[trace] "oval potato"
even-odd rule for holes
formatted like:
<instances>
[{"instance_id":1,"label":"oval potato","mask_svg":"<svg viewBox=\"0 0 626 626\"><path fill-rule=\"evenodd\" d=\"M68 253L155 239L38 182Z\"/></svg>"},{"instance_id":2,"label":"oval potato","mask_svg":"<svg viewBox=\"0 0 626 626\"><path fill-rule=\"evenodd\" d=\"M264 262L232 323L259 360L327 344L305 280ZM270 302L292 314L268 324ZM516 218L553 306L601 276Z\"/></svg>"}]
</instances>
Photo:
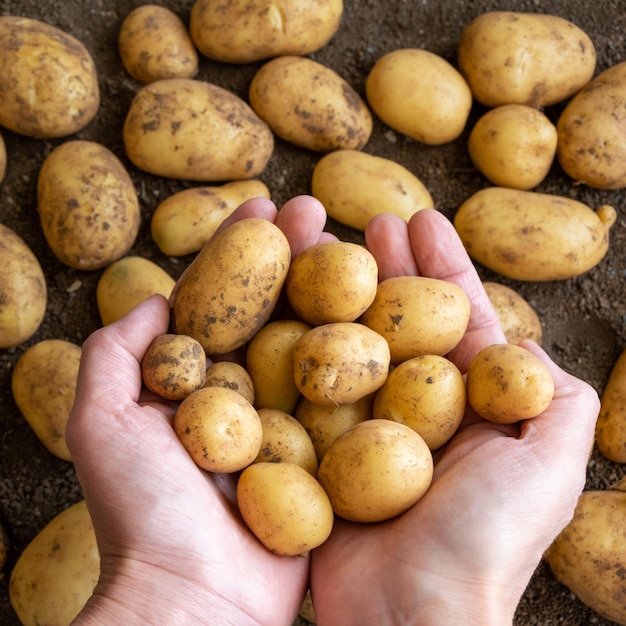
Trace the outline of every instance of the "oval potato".
<instances>
[{"instance_id":1,"label":"oval potato","mask_svg":"<svg viewBox=\"0 0 626 626\"><path fill-rule=\"evenodd\" d=\"M249 403L254 405L255 399L255 392L253 382L249 374L243 365L230 361L219 361L211 364L206 370L204 387L216 386L229 388L241 394Z\"/></svg>"},{"instance_id":2,"label":"oval potato","mask_svg":"<svg viewBox=\"0 0 626 626\"><path fill-rule=\"evenodd\" d=\"M601 396L601 406L596 426L595 438L598 449L603 456L616 463L626 463L626 348L619 356L612 369Z\"/></svg>"},{"instance_id":3,"label":"oval potato","mask_svg":"<svg viewBox=\"0 0 626 626\"><path fill-rule=\"evenodd\" d=\"M3 181L6 173L7 163L7 157L6 144L4 139L2 135L0 135L0 183Z\"/></svg>"}]
</instances>

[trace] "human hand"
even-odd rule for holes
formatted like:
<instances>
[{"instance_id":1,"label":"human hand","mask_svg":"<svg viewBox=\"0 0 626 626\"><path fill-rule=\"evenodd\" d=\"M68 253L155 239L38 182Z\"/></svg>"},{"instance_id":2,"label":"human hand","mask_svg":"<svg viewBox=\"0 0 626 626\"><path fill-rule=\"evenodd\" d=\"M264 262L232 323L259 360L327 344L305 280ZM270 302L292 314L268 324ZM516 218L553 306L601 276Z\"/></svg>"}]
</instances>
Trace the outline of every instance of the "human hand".
<instances>
[{"instance_id":1,"label":"human hand","mask_svg":"<svg viewBox=\"0 0 626 626\"><path fill-rule=\"evenodd\" d=\"M436 462L432 485L423 498L405 514L383 523L362 525L337 520L330 538L312 554L311 587L318 624L358 624L362 626L406 623L436 625L460 624L485 626L512 623L517 604L545 549L569 520L582 490L599 407L598 394L588 385L563 371L535 344L526 341L522 345L549 366L556 388L551 406L539 417L512 425L495 425L479 418L469 410L458 433L435 457ZM408 223L389 214L373 219L366 231L366 244L379 263L380 279L398 275L422 275L451 281L462 287L471 299L472 310L467 333L449 357L464 372L475 353L487 345L506 341L496 315L477 274L449 220L432 209L418 212Z\"/></svg>"}]
</instances>

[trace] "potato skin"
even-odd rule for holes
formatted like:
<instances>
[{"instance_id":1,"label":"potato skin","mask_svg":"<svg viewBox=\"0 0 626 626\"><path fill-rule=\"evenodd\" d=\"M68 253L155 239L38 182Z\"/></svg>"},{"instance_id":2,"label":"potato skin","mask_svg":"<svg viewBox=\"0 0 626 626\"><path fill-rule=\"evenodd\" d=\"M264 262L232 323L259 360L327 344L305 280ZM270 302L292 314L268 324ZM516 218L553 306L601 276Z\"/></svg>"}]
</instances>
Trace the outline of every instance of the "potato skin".
<instances>
[{"instance_id":1,"label":"potato skin","mask_svg":"<svg viewBox=\"0 0 626 626\"><path fill-rule=\"evenodd\" d=\"M601 454L613 462L626 463L626 350L623 350L614 365L601 396L601 406L596 426L596 444Z\"/></svg>"},{"instance_id":2,"label":"potato skin","mask_svg":"<svg viewBox=\"0 0 626 626\"><path fill-rule=\"evenodd\" d=\"M253 383L249 374L243 366L238 363L229 361L219 361L211 364L206 370L204 387L216 386L229 388L241 394L249 403L254 405L255 399L255 392Z\"/></svg>"},{"instance_id":3,"label":"potato skin","mask_svg":"<svg viewBox=\"0 0 626 626\"><path fill-rule=\"evenodd\" d=\"M563 18L552 15L506 11L492 11L480 15L467 25L461 33L457 52L459 69L469 84L475 99L482 104L492 107L507 104L523 104L536 107L543 107L566 100L590 81L595 71L596 57L594 45L588 35L576 25Z\"/></svg>"},{"instance_id":4,"label":"potato skin","mask_svg":"<svg viewBox=\"0 0 626 626\"><path fill-rule=\"evenodd\" d=\"M34 19L9 15L0 17L0 125L22 135L37 138L55 138L68 136L84 128L96 116L100 103L100 97L97 72L93 58L85 46L73 36L55 27Z\"/></svg>"}]
</instances>

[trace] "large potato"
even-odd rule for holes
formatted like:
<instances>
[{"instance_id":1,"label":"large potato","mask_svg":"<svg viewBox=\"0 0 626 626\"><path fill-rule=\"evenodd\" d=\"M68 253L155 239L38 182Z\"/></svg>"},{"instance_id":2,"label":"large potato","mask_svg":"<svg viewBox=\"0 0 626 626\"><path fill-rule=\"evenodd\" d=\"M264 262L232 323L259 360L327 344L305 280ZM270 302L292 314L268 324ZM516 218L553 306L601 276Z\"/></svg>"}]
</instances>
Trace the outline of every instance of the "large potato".
<instances>
[{"instance_id":1,"label":"large potato","mask_svg":"<svg viewBox=\"0 0 626 626\"><path fill-rule=\"evenodd\" d=\"M54 138L68 136L85 127L96 115L100 102L100 97L97 72L93 58L84 45L73 36L57 28L37 20L23 17L5 15L0 18L0 125L21 134L37 138Z\"/></svg>"},{"instance_id":2,"label":"large potato","mask_svg":"<svg viewBox=\"0 0 626 626\"><path fill-rule=\"evenodd\" d=\"M308 58L297 56L283 56L272 60L261 67L255 75L249 87L249 101L254 110L270 127L276 135L293 144L313 151L326 152L338 149L361 149L366 145L372 132L373 124L371 113L355 89L332 69Z\"/></svg>"},{"instance_id":3,"label":"large potato","mask_svg":"<svg viewBox=\"0 0 626 626\"><path fill-rule=\"evenodd\" d=\"M595 266L604 258L609 246L609 230L616 220L616 210L610 206L601 206L596 213L584 204L567 197L500 187L490 187L477 191L459 207L454 219L454 225L469 254L478 262L501 275L518 280L535 281L547 281L571 278L586 272Z\"/></svg>"},{"instance_id":4,"label":"large potato","mask_svg":"<svg viewBox=\"0 0 626 626\"><path fill-rule=\"evenodd\" d=\"M273 151L274 139L271 130L254 112L248 104L231 91L201 80L172 78L156 81L145 86L138 92L132 101L123 126L123 136L126 153L135 166L151 174L177 179L214 182L253 178L263 171Z\"/></svg>"},{"instance_id":5,"label":"large potato","mask_svg":"<svg viewBox=\"0 0 626 626\"><path fill-rule=\"evenodd\" d=\"M626 187L626 116L624 112L626 105L626 62L622 62L600 73L592 82L573 97L561 114L557 122L558 139L557 158L564 171L576 181L601 189L620 189Z\"/></svg>"},{"instance_id":6,"label":"large potato","mask_svg":"<svg viewBox=\"0 0 626 626\"><path fill-rule=\"evenodd\" d=\"M613 367L608 380L601 395L601 407L596 426L596 443L601 454L610 460L619 463L626 463L626 350L623 350Z\"/></svg>"},{"instance_id":7,"label":"large potato","mask_svg":"<svg viewBox=\"0 0 626 626\"><path fill-rule=\"evenodd\" d=\"M343 0L283 0L279 3L268 0L236 0L221 4L208 0L195 0L190 14L190 30L193 41L203 55L211 59L231 63L247 63L285 55L307 55L320 49L328 42L338 29L343 11Z\"/></svg>"},{"instance_id":8,"label":"large potato","mask_svg":"<svg viewBox=\"0 0 626 626\"><path fill-rule=\"evenodd\" d=\"M11 604L23 626L38 626L44 624L51 626L65 626L71 623L92 595L100 574L100 559L91 517L84 501L80 501L55 516L31 541L20 555L11 574L9 591Z\"/></svg>"},{"instance_id":9,"label":"large potato","mask_svg":"<svg viewBox=\"0 0 626 626\"><path fill-rule=\"evenodd\" d=\"M522 104L538 107L543 107L566 100L590 81L595 71L596 57L594 45L588 35L576 25L561 17L545 14L504 11L491 11L478 16L462 31L458 48L458 60L459 68L469 84L475 99L485 105L492 107L507 104Z\"/></svg>"},{"instance_id":10,"label":"large potato","mask_svg":"<svg viewBox=\"0 0 626 626\"><path fill-rule=\"evenodd\" d=\"M7 226L0 224L0 349L19 345L33 336L40 326L46 313L47 301L47 287L45 275L37 258L23 239Z\"/></svg>"},{"instance_id":11,"label":"large potato","mask_svg":"<svg viewBox=\"0 0 626 626\"><path fill-rule=\"evenodd\" d=\"M413 214L425 208L434 208L434 203L429 191L417 176L395 161L356 150L337 150L323 156L316 165L313 172L311 185L312 193L325 207L329 216L341 223L362 231L373 216L383 213L392 213L398 215L408 221Z\"/></svg>"},{"instance_id":12,"label":"large potato","mask_svg":"<svg viewBox=\"0 0 626 626\"><path fill-rule=\"evenodd\" d=\"M140 209L136 189L122 162L106 147L96 142L84 140L73 140L60 144L45 159L40 170L37 183L37 196L39 216L45 238L56 257L68 266L82 270L94 270L102 268L126 254L136 239L141 219Z\"/></svg>"},{"instance_id":13,"label":"large potato","mask_svg":"<svg viewBox=\"0 0 626 626\"><path fill-rule=\"evenodd\" d=\"M398 49L385 54L375 63L366 80L366 92L368 103L376 114L390 127L420 142L431 145L440 145L454 140L463 133L472 105L472 93L463 76L450 63L440 56L424 49Z\"/></svg>"}]
</instances>

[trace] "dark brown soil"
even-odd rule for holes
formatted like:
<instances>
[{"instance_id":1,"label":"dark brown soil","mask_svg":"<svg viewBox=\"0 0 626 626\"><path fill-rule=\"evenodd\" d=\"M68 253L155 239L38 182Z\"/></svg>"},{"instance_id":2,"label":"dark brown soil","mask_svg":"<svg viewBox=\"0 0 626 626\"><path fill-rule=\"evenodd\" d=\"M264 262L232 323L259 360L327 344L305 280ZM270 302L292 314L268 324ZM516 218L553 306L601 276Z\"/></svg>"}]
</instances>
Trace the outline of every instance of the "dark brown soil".
<instances>
[{"instance_id":1,"label":"dark brown soil","mask_svg":"<svg viewBox=\"0 0 626 626\"><path fill-rule=\"evenodd\" d=\"M0 351L0 519L9 535L11 551L0 581L0 622L6 626L18 623L8 600L8 579L16 558L31 539L54 515L81 497L71 464L51 456L37 439L14 404L10 386L12 367L27 347L46 338L62 338L79 344L100 324L95 298L95 286L100 274L70 270L54 258L42 235L37 213L35 183L43 159L60 141L32 140L3 131L8 150L8 171L0 190L0 221L19 233L39 257L48 281L49 305L43 325L32 339L18 348ZM592 6L584 0L422 0L408 1L347 0L340 32L313 58L335 69L364 96L364 80L376 59L384 53L402 47L426 48L453 62L460 30L474 17L489 10L502 9L558 14L584 28L595 44L598 55L598 71L626 59L626 7L621 0L599 0ZM612 231L610 251L602 263L584 276L560 282L535 284L504 280L479 267L484 279L499 280L517 289L538 312L544 328L544 346L558 363L602 392L611 368L626 343L626 225L623 212L626 191L600 192L572 183L556 165L538 190L573 197L595 208L608 203L616 207L620 216ZM121 20L140 0L2 0L0 13L38 18L71 33L86 45L97 61L103 102L97 118L76 137L98 141L114 151L127 164L141 201L144 222L132 253L147 256L177 277L190 259L171 259L161 254L150 238L149 223L152 211L163 198L187 185L177 181L165 180L139 172L124 157L121 128L128 106L139 85L125 73L117 52L116 39ZM454 143L436 148L419 145L378 123L366 151L397 160L417 174L429 188L439 210L451 218L462 201L487 183L472 167L466 149L467 133ZM568 626L608 625L555 580L545 564L540 565L519 606L516 622L519 626L564 624ZM309 193L311 172L319 155L297 149L277 140L275 153L262 177L278 205L296 194ZM235 67L204 60L199 77L227 88L245 98L248 84L259 65ZM588 488L606 488L624 474L623 467L606 461L594 450L588 469ZM161 2L187 20L192 0L165 0ZM342 237L362 241L359 233L330 224ZM546 112L555 120L559 111L557 107ZM480 113L477 106L469 123Z\"/></svg>"}]
</instances>

